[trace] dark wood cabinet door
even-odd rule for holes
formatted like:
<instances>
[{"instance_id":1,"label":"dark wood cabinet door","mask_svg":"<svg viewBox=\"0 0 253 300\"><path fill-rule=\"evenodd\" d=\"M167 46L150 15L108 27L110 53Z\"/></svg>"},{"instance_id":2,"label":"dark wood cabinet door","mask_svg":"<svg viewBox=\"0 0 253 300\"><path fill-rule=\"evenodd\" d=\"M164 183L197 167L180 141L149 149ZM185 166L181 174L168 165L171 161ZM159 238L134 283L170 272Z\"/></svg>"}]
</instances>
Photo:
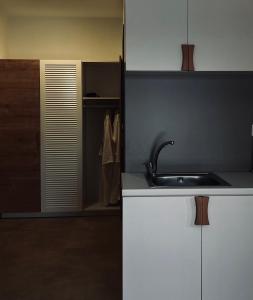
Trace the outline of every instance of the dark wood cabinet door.
<instances>
[{"instance_id":1,"label":"dark wood cabinet door","mask_svg":"<svg viewBox=\"0 0 253 300\"><path fill-rule=\"evenodd\" d=\"M38 60L0 60L0 212L33 212L40 211L41 204L40 195L40 69Z\"/></svg>"}]
</instances>

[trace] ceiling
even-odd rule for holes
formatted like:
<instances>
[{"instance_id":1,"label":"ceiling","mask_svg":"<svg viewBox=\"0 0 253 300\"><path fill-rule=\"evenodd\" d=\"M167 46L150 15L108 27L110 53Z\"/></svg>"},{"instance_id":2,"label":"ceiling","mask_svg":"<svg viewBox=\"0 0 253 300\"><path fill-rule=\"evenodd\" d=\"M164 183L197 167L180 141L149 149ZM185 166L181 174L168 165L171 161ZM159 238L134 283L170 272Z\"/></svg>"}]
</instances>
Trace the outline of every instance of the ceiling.
<instances>
[{"instance_id":1,"label":"ceiling","mask_svg":"<svg viewBox=\"0 0 253 300\"><path fill-rule=\"evenodd\" d=\"M44 17L72 17L103 18L121 18L123 9L123 0L0 0L0 9L5 14L9 16Z\"/></svg>"}]
</instances>

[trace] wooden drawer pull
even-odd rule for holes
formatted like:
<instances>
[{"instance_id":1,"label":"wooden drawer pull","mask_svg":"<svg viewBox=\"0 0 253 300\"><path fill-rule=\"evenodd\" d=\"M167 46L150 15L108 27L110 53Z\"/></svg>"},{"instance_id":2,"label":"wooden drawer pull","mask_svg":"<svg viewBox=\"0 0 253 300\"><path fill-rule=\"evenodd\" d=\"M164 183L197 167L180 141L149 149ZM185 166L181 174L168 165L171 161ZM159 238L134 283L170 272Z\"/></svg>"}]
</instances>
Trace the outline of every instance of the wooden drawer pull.
<instances>
[{"instance_id":1,"label":"wooden drawer pull","mask_svg":"<svg viewBox=\"0 0 253 300\"><path fill-rule=\"evenodd\" d=\"M203 196L197 196L195 197L196 209L196 214L195 225L209 225L208 213L208 209L209 197Z\"/></svg>"}]
</instances>

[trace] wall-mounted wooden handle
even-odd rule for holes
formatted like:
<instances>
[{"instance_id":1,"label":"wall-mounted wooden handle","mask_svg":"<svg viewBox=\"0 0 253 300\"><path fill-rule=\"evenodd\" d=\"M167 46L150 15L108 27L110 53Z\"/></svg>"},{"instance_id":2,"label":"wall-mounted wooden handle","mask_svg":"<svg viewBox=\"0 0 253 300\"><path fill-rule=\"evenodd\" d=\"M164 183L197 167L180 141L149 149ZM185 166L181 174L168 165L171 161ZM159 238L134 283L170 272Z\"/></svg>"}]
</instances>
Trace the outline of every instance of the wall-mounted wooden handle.
<instances>
[{"instance_id":1,"label":"wall-mounted wooden handle","mask_svg":"<svg viewBox=\"0 0 253 300\"><path fill-rule=\"evenodd\" d=\"M208 209L209 197L201 196L197 196L195 197L196 209L196 214L195 225L209 225L208 213Z\"/></svg>"},{"instance_id":2,"label":"wall-mounted wooden handle","mask_svg":"<svg viewBox=\"0 0 253 300\"><path fill-rule=\"evenodd\" d=\"M185 44L183 44L181 45L182 49L182 65L181 70L184 71L193 71L195 70L194 66L194 62L193 58L195 45Z\"/></svg>"}]
</instances>

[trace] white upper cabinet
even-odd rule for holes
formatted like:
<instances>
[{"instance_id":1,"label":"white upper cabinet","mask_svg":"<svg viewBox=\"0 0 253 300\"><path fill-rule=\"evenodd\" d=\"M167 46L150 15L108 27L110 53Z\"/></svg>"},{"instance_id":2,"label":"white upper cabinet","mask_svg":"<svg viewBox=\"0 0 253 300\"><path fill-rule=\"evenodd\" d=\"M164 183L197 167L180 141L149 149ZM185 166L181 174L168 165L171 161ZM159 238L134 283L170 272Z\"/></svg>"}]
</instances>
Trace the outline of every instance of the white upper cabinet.
<instances>
[{"instance_id":1,"label":"white upper cabinet","mask_svg":"<svg viewBox=\"0 0 253 300\"><path fill-rule=\"evenodd\" d=\"M126 0L125 5L125 21L126 31L125 42L126 64L126 70L157 71L171 70L177 71L181 69L182 61L181 44L187 44L187 0Z\"/></svg>"},{"instance_id":2,"label":"white upper cabinet","mask_svg":"<svg viewBox=\"0 0 253 300\"><path fill-rule=\"evenodd\" d=\"M189 43L194 44L195 46L194 62L196 71L248 71L253 70L253 19L252 15L253 9L253 0L189 0L189 21L188 25L189 33Z\"/></svg>"},{"instance_id":3,"label":"white upper cabinet","mask_svg":"<svg viewBox=\"0 0 253 300\"><path fill-rule=\"evenodd\" d=\"M126 70L155 71L176 71L181 70L182 62L182 57L181 44L195 44L194 63L196 71L253 71L253 20L252 16L253 8L253 0L159 0L155 1L151 0L126 0L125 7L126 20L125 18L126 33L125 38Z\"/></svg>"}]
</instances>

